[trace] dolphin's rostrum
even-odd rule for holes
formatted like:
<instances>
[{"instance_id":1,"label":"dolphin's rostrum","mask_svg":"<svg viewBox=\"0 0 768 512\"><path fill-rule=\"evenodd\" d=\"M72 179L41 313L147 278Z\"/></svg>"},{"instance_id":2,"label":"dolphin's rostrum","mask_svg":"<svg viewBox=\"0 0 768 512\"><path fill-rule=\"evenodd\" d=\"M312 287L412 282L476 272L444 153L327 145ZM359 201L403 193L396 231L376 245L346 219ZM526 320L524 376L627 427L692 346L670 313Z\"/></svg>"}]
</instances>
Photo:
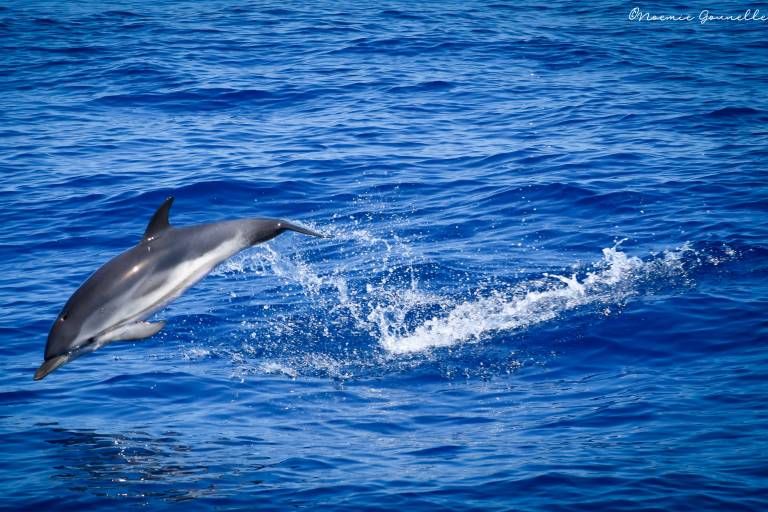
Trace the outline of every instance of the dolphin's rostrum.
<instances>
[{"instance_id":1,"label":"dolphin's rostrum","mask_svg":"<svg viewBox=\"0 0 768 512\"><path fill-rule=\"evenodd\" d=\"M141 241L134 247L112 259L88 278L66 303L53 325L48 337L43 362L34 375L35 380L41 379L57 368L82 355L119 340L135 340L150 337L163 328L164 322L149 323L144 320L174 299L206 275L218 264L246 248L271 239L287 230L314 236L324 236L316 232L279 219L243 219L179 228L170 227L168 216L174 197L168 197L152 217Z\"/></svg>"}]
</instances>

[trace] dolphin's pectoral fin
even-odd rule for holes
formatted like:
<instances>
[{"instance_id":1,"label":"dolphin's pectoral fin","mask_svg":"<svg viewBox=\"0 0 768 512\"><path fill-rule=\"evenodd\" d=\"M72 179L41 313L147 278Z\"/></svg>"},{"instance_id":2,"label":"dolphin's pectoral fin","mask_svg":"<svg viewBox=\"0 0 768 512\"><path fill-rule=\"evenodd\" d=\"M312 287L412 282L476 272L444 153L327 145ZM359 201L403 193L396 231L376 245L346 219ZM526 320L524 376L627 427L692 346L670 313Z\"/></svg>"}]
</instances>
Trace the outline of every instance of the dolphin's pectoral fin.
<instances>
[{"instance_id":1,"label":"dolphin's pectoral fin","mask_svg":"<svg viewBox=\"0 0 768 512\"><path fill-rule=\"evenodd\" d=\"M34 380L40 380L59 367L80 356L98 349L108 344L116 341L139 340L151 337L162 329L165 325L165 321L153 322L138 321L124 325L108 332L103 335L91 340L86 344L64 354L52 357L44 362L38 369L34 376Z\"/></svg>"},{"instance_id":2,"label":"dolphin's pectoral fin","mask_svg":"<svg viewBox=\"0 0 768 512\"><path fill-rule=\"evenodd\" d=\"M99 344L103 346L105 344L117 341L134 340L138 340L151 337L162 329L165 325L165 321L157 322L149 322L139 321L122 326L106 334L98 339Z\"/></svg>"},{"instance_id":3,"label":"dolphin's pectoral fin","mask_svg":"<svg viewBox=\"0 0 768 512\"><path fill-rule=\"evenodd\" d=\"M118 338L113 339L113 341L120 341L124 340L126 341L147 339L155 334L165 327L166 323L165 321L155 322L144 322L143 321L127 325L122 335Z\"/></svg>"}]
</instances>

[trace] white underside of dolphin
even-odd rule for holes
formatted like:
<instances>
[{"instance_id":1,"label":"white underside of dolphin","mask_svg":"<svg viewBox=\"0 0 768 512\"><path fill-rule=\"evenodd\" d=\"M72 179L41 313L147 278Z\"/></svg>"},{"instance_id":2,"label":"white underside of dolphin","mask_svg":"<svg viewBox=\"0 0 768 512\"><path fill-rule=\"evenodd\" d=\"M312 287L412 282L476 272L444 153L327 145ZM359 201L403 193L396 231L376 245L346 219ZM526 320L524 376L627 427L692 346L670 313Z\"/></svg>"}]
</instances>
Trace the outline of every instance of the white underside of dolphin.
<instances>
[{"instance_id":1,"label":"white underside of dolphin","mask_svg":"<svg viewBox=\"0 0 768 512\"><path fill-rule=\"evenodd\" d=\"M245 219L181 228L172 228L168 221L168 213L174 198L169 197L153 216L141 241L138 245L116 257L95 272L70 298L51 329L45 351L45 360L35 374L35 380L41 379L57 368L81 356L116 341L145 339L155 334L165 326L164 322L145 322L147 318L176 298L208 274L214 267L245 248L270 239L288 229L313 236L324 236L311 230L278 219Z\"/></svg>"}]
</instances>

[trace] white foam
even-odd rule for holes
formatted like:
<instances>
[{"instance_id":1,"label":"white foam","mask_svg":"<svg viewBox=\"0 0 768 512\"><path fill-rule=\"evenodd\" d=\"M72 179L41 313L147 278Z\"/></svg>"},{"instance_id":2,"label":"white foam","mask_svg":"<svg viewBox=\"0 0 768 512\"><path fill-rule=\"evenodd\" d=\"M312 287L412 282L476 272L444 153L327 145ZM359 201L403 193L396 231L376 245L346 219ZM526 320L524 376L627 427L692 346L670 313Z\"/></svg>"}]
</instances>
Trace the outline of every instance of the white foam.
<instances>
[{"instance_id":1,"label":"white foam","mask_svg":"<svg viewBox=\"0 0 768 512\"><path fill-rule=\"evenodd\" d=\"M488 290L476 290L470 298L457 299L454 293L430 291L417 279L414 264L421 261L412 254L408 244L394 237L380 238L364 230L337 229L331 241L337 244L334 260L308 264L299 253L284 255L268 244L234 258L219 268L218 272L269 274L298 286L311 313L297 315L294 325L284 317L254 323L245 325L243 329L258 329L265 334L258 336L262 343L282 344L307 334L314 341L331 339L336 335L348 338L350 325L369 336L372 343L390 357L485 340L497 332L511 332L556 319L565 313L581 308L608 314L642 289L645 284L685 275L685 263L696 256L696 251L687 245L642 259L622 252L617 245L602 250L603 259L589 266L576 267L571 275L543 274L540 278L505 286L493 286ZM342 353L327 357L310 346L286 366L280 361L267 363L260 370L270 373L299 374L296 365L334 374L343 374L345 357ZM356 354L348 354L350 360L359 359ZM314 338L306 333L313 329Z\"/></svg>"},{"instance_id":2,"label":"white foam","mask_svg":"<svg viewBox=\"0 0 768 512\"><path fill-rule=\"evenodd\" d=\"M194 360L203 359L211 356L212 353L210 349L197 347L191 347L186 349L182 355L183 358L187 360Z\"/></svg>"},{"instance_id":3,"label":"white foam","mask_svg":"<svg viewBox=\"0 0 768 512\"><path fill-rule=\"evenodd\" d=\"M550 279L549 283L540 280L523 283L508 290L498 291L487 297L460 303L444 316L432 318L416 326L404 335L398 334L385 324L381 324L381 345L392 354L402 354L455 345L459 343L478 340L492 332L517 330L554 319L566 312L595 303L606 305L602 312L611 312L610 306L622 303L637 292L637 287L652 276L662 278L666 275L682 272L681 259L683 254L692 250L686 245L676 250L664 252L661 257L645 261L637 257L631 257L618 250L618 244L612 248L603 249L603 260L595 265L580 278L576 274L569 276L544 274L544 279Z\"/></svg>"},{"instance_id":4,"label":"white foam","mask_svg":"<svg viewBox=\"0 0 768 512\"><path fill-rule=\"evenodd\" d=\"M297 379L298 373L295 369L283 364L276 362L269 361L264 363L260 367L261 372L269 374L280 374L288 376L293 379Z\"/></svg>"}]
</instances>

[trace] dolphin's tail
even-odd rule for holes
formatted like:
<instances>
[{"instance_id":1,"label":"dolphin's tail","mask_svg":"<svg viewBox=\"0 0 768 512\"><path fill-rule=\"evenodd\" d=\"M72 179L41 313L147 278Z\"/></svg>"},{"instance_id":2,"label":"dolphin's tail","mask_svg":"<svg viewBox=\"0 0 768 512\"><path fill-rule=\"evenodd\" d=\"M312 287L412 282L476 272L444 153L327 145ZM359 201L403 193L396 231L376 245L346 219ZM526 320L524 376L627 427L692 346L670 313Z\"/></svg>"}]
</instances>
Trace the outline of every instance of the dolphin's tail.
<instances>
[{"instance_id":1,"label":"dolphin's tail","mask_svg":"<svg viewBox=\"0 0 768 512\"><path fill-rule=\"evenodd\" d=\"M278 224L279 228L285 230L289 230L308 235L323 238L329 238L329 236L303 227L298 226L287 221L281 220Z\"/></svg>"}]
</instances>

